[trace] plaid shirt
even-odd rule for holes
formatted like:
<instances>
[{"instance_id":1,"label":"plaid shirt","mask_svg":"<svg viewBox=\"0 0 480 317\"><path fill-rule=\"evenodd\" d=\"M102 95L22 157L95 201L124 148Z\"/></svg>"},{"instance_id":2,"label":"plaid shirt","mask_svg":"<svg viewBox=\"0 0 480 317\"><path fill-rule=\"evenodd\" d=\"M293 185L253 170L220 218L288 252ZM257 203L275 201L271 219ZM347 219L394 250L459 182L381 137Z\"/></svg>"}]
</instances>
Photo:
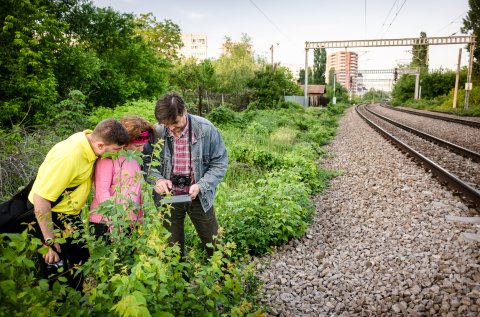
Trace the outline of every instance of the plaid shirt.
<instances>
[{"instance_id":1,"label":"plaid shirt","mask_svg":"<svg viewBox=\"0 0 480 317\"><path fill-rule=\"evenodd\" d=\"M170 137L173 142L173 154L172 163L173 167L172 174L172 180L174 175L191 176L191 184L195 183L191 166L191 156L189 144L189 140L188 129L191 122L187 121L187 125L182 132L181 136L177 138L169 131ZM190 186L184 186L182 187L174 185L173 184L172 189L174 195L188 194L189 192ZM192 131L192 144L194 139L193 130Z\"/></svg>"}]
</instances>

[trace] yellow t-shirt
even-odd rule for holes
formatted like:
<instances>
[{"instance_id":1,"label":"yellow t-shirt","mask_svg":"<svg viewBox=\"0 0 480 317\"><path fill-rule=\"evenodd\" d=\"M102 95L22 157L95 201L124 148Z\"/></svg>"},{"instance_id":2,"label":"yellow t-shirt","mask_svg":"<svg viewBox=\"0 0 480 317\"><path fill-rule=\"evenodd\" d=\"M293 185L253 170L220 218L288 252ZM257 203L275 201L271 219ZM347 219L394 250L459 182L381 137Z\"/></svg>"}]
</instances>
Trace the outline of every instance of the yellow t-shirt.
<instances>
[{"instance_id":1,"label":"yellow t-shirt","mask_svg":"<svg viewBox=\"0 0 480 317\"><path fill-rule=\"evenodd\" d=\"M41 197L53 202L64 193L66 189L78 186L75 190L61 200L51 211L74 215L79 214L87 200L92 186L92 175L94 168L94 164L97 158L87 139L86 135L92 133L91 129L74 134L65 140L58 143L49 151L45 159L38 170L37 176L29 196L30 202L33 202L34 192Z\"/></svg>"}]
</instances>

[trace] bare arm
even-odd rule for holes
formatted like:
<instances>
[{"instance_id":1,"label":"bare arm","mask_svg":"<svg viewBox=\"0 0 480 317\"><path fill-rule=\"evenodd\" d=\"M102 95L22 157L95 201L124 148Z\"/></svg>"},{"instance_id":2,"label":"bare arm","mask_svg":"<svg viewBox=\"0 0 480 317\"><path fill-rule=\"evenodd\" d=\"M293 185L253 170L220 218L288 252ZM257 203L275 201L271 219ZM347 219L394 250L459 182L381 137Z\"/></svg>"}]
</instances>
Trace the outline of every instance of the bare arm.
<instances>
[{"instance_id":1,"label":"bare arm","mask_svg":"<svg viewBox=\"0 0 480 317\"><path fill-rule=\"evenodd\" d=\"M35 213L36 218L42 233L44 240L50 239L54 239L53 226L52 216L51 211L51 202L48 200L34 193L33 202ZM60 260L59 254L58 254L50 248L48 252L44 257L46 263L54 263ZM55 242L54 246L58 252L61 252L60 245Z\"/></svg>"}]
</instances>

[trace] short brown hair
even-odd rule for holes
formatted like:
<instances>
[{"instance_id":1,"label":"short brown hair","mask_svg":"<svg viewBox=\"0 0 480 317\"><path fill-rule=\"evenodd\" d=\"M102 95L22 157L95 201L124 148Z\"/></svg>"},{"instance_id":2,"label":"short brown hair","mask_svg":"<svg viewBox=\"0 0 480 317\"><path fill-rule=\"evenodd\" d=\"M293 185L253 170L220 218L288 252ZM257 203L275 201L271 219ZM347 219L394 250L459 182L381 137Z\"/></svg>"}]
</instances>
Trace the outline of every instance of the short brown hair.
<instances>
[{"instance_id":1,"label":"short brown hair","mask_svg":"<svg viewBox=\"0 0 480 317\"><path fill-rule=\"evenodd\" d=\"M129 137L126 128L118 121L114 119L105 119L97 124L92 133L92 137L98 140L102 141L107 145L113 145L113 144L121 146L129 144Z\"/></svg>"},{"instance_id":2,"label":"short brown hair","mask_svg":"<svg viewBox=\"0 0 480 317\"><path fill-rule=\"evenodd\" d=\"M142 132L147 131L152 134L153 129L151 124L145 119L142 117L134 115L129 115L131 116L126 116L121 119L120 121L126 129L128 133L129 137L129 143L130 143L138 138Z\"/></svg>"},{"instance_id":3,"label":"short brown hair","mask_svg":"<svg viewBox=\"0 0 480 317\"><path fill-rule=\"evenodd\" d=\"M182 116L185 111L186 107L184 102L182 98L176 92L172 92L167 94L162 97L156 102L155 111L155 117L159 123L164 123L175 122L178 116Z\"/></svg>"}]
</instances>

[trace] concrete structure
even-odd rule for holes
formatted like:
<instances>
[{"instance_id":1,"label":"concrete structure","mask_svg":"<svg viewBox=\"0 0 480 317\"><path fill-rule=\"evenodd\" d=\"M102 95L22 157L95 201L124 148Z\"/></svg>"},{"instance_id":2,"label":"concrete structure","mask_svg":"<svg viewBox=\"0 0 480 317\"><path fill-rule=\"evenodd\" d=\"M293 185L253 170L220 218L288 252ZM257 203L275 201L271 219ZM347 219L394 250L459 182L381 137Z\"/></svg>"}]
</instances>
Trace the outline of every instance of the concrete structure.
<instances>
[{"instance_id":1,"label":"concrete structure","mask_svg":"<svg viewBox=\"0 0 480 317\"><path fill-rule=\"evenodd\" d=\"M193 57L199 61L204 61L207 57L207 35L198 33L182 33L181 37L183 42L184 46L180 51L181 55L187 58Z\"/></svg>"},{"instance_id":2,"label":"concrete structure","mask_svg":"<svg viewBox=\"0 0 480 317\"><path fill-rule=\"evenodd\" d=\"M330 69L335 69L336 77L336 83L341 85L348 90L356 91L357 87L358 59L358 54L354 52L344 51L339 51L329 55L327 59L326 74L326 79L329 84L330 76Z\"/></svg>"}]
</instances>

